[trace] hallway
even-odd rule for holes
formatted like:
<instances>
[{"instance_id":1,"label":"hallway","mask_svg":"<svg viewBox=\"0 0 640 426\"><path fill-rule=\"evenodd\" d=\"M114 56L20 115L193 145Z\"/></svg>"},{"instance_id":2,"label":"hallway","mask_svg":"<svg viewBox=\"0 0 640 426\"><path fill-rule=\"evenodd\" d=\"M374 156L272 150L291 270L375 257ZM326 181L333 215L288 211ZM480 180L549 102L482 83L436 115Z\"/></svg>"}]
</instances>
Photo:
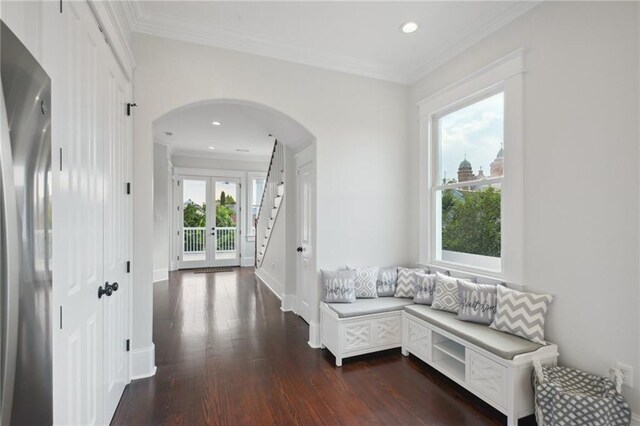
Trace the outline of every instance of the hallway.
<instances>
[{"instance_id":1,"label":"hallway","mask_svg":"<svg viewBox=\"0 0 640 426\"><path fill-rule=\"evenodd\" d=\"M253 268L234 268L233 272L197 274L188 271L171 273L170 281L154 284L154 340L156 347L157 374L149 379L135 380L126 388L111 424L134 425L181 424L387 424L504 425L505 417L422 362L401 356L399 349L346 360L342 368L335 368L333 356L327 351L308 347L308 325L293 313L282 313L279 300L253 275ZM536 424L530 416L524 424Z\"/></svg>"}]
</instances>

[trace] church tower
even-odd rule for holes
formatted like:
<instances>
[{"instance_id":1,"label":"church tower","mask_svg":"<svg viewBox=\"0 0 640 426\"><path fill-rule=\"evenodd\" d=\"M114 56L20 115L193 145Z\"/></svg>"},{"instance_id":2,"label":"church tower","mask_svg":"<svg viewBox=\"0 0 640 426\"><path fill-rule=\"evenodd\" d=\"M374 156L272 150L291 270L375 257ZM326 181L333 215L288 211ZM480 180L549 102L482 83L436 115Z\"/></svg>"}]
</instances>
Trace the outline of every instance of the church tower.
<instances>
[{"instance_id":1,"label":"church tower","mask_svg":"<svg viewBox=\"0 0 640 426\"><path fill-rule=\"evenodd\" d=\"M503 161L504 161L503 156L504 155L503 148L501 147L494 161L491 163L490 168L490 173L491 177L498 177L503 176L503 166L504 168Z\"/></svg>"},{"instance_id":2,"label":"church tower","mask_svg":"<svg viewBox=\"0 0 640 426\"><path fill-rule=\"evenodd\" d=\"M474 180L475 178L471 164L467 160L465 154L465 159L461 162L458 168L458 182L464 182Z\"/></svg>"}]
</instances>

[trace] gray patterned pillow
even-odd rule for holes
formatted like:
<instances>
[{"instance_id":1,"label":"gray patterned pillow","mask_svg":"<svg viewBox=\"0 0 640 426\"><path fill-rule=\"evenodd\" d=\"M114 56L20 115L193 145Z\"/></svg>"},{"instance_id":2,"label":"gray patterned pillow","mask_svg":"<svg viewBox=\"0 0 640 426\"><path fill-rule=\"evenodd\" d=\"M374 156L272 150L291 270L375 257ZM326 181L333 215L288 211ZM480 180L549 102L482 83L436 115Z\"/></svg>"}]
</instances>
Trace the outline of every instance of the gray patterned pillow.
<instances>
[{"instance_id":1,"label":"gray patterned pillow","mask_svg":"<svg viewBox=\"0 0 640 426\"><path fill-rule=\"evenodd\" d=\"M353 268L346 265L346 270L354 270L356 273L355 284L356 298L377 298L378 296L376 283L378 278L379 266Z\"/></svg>"},{"instance_id":2,"label":"gray patterned pillow","mask_svg":"<svg viewBox=\"0 0 640 426\"><path fill-rule=\"evenodd\" d=\"M493 321L497 308L497 286L490 284L480 284L472 283L462 280L458 280L458 293L459 303L458 320L473 322L488 325Z\"/></svg>"},{"instance_id":3,"label":"gray patterned pillow","mask_svg":"<svg viewBox=\"0 0 640 426\"><path fill-rule=\"evenodd\" d=\"M436 274L425 274L417 272L414 272L417 281L414 288L414 303L418 304L422 304L431 305L433 301L434 291L435 293L436 278Z\"/></svg>"},{"instance_id":4,"label":"gray patterned pillow","mask_svg":"<svg viewBox=\"0 0 640 426\"><path fill-rule=\"evenodd\" d=\"M390 296L394 296L396 288L396 284L398 276L398 269L394 266L395 267L380 268L378 277L377 282L377 293L379 297Z\"/></svg>"},{"instance_id":5,"label":"gray patterned pillow","mask_svg":"<svg viewBox=\"0 0 640 426\"><path fill-rule=\"evenodd\" d=\"M321 270L321 275L323 290L323 301L329 303L352 303L356 301L355 282L356 274L356 270L338 271L329 271Z\"/></svg>"},{"instance_id":6,"label":"gray patterned pillow","mask_svg":"<svg viewBox=\"0 0 640 426\"><path fill-rule=\"evenodd\" d=\"M547 311L549 306L553 299L553 296L546 294L537 294L519 291L501 286L497 286L497 311L494 319L490 326L490 328L520 336L539 344L546 344L544 337L544 325Z\"/></svg>"},{"instance_id":7,"label":"gray patterned pillow","mask_svg":"<svg viewBox=\"0 0 640 426\"><path fill-rule=\"evenodd\" d=\"M398 267L398 274L396 290L393 297L400 298L414 298L414 288L416 283L416 279L413 272L418 272L422 273L426 272L424 268L409 269L411 268Z\"/></svg>"},{"instance_id":8,"label":"gray patterned pillow","mask_svg":"<svg viewBox=\"0 0 640 426\"><path fill-rule=\"evenodd\" d=\"M448 276L436 271L436 285L432 307L435 309L457 313L459 308L458 291L458 278Z\"/></svg>"}]
</instances>

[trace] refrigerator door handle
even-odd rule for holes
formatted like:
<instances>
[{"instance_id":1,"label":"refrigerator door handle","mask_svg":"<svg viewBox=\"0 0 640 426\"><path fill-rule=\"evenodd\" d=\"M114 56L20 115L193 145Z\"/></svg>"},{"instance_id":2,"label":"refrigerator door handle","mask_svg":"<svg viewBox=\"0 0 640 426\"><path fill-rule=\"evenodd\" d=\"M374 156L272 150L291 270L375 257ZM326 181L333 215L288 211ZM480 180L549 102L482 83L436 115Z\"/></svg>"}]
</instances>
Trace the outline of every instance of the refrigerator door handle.
<instances>
[{"instance_id":1,"label":"refrigerator door handle","mask_svg":"<svg viewBox=\"0 0 640 426\"><path fill-rule=\"evenodd\" d=\"M1 216L4 221L2 227L4 231L0 246L5 271L0 271L0 284L4 298L1 299L0 314L0 321L2 341L0 361L1 377L0 424L10 424L13 399L16 365L18 330L18 325L20 262L21 242L19 232L20 227L14 182L12 151L6 105L2 86L0 83L0 182L2 186L0 190L1 197L0 206L3 210Z\"/></svg>"}]
</instances>

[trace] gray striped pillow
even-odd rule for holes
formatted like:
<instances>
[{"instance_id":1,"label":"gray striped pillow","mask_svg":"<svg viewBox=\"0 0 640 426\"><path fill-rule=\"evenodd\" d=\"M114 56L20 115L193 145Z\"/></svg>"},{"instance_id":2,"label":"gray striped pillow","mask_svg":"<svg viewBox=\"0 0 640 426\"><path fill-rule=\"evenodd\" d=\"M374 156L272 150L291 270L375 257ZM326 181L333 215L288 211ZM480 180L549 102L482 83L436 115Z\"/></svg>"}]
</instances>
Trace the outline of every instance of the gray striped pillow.
<instances>
[{"instance_id":1,"label":"gray striped pillow","mask_svg":"<svg viewBox=\"0 0 640 426\"><path fill-rule=\"evenodd\" d=\"M537 294L518 291L501 286L497 286L497 291L498 301L496 314L490 328L516 335L540 344L546 344L544 337L544 325L547 311L549 306L553 299L553 296L546 294Z\"/></svg>"}]
</instances>

